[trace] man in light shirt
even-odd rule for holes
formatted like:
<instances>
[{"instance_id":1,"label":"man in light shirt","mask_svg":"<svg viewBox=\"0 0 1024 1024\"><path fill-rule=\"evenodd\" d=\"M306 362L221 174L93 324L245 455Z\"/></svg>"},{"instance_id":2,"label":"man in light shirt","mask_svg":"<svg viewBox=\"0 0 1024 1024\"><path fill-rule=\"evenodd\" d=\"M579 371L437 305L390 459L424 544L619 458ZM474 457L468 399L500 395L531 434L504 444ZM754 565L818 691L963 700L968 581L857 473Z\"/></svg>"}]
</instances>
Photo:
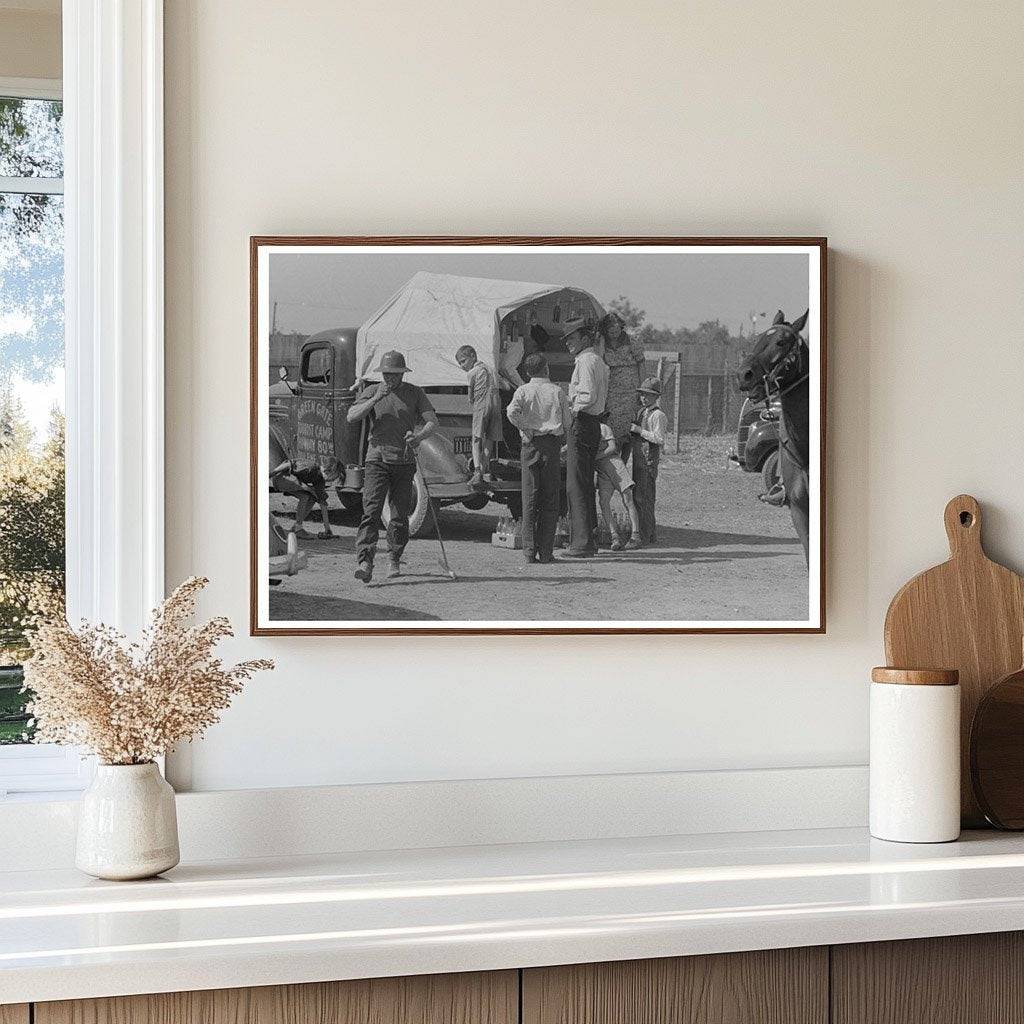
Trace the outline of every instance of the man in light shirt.
<instances>
[{"instance_id":1,"label":"man in light shirt","mask_svg":"<svg viewBox=\"0 0 1024 1024\"><path fill-rule=\"evenodd\" d=\"M553 561L553 549L559 509L560 471L560 450L565 441L570 421L569 401L562 389L550 381L547 361L539 352L527 357L524 366L530 381L517 388L508 405L507 414L509 421L519 429L522 441L521 464L522 500L523 504L522 531L524 556L528 562L549 563Z\"/></svg>"},{"instance_id":2,"label":"man in light shirt","mask_svg":"<svg viewBox=\"0 0 1024 1024\"><path fill-rule=\"evenodd\" d=\"M575 361L569 392L569 400L572 417L567 444L567 490L570 523L569 546L563 557L573 559L593 557L597 552L597 524L595 478L595 463L600 444L600 417L604 413L607 397L609 373L607 365L595 349L595 333L593 325L582 323L570 327L563 338Z\"/></svg>"}]
</instances>

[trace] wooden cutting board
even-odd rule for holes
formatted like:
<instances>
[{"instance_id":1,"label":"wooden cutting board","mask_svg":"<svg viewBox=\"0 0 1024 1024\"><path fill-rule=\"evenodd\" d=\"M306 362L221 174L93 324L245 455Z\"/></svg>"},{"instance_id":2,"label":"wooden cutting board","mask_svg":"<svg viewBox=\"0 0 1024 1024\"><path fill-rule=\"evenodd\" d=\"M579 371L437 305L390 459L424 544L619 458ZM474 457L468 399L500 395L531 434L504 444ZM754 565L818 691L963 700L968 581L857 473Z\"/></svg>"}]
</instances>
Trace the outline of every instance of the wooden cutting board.
<instances>
[{"instance_id":1,"label":"wooden cutting board","mask_svg":"<svg viewBox=\"0 0 1024 1024\"><path fill-rule=\"evenodd\" d=\"M919 574L902 587L893 598L886 614L884 636L887 665L902 668L950 668L959 670L962 695L961 748L961 814L964 827L983 827L986 821L972 793L969 754L970 727L980 699L991 685L1020 667L1021 640L1024 635L1024 578L987 558L982 547L982 512L977 500L968 495L958 495L946 505L944 518L951 559Z\"/></svg>"}]
</instances>

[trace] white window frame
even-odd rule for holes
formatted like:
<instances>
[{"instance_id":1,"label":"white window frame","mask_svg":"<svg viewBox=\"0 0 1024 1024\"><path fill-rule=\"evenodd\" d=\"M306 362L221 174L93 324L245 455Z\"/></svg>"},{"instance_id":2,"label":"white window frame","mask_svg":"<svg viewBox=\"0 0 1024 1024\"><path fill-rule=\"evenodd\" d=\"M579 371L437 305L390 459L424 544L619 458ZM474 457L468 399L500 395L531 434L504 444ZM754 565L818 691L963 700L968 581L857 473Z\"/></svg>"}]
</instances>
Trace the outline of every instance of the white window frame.
<instances>
[{"instance_id":1,"label":"white window frame","mask_svg":"<svg viewBox=\"0 0 1024 1024\"><path fill-rule=\"evenodd\" d=\"M65 145L65 297L67 606L69 620L101 621L137 636L152 609L164 597L163 12L163 0L63 0L63 81L6 80L9 90L19 84L38 98L59 98L63 92ZM27 745L0 749L0 795L60 793L83 788L91 777L92 763L71 749Z\"/></svg>"}]
</instances>

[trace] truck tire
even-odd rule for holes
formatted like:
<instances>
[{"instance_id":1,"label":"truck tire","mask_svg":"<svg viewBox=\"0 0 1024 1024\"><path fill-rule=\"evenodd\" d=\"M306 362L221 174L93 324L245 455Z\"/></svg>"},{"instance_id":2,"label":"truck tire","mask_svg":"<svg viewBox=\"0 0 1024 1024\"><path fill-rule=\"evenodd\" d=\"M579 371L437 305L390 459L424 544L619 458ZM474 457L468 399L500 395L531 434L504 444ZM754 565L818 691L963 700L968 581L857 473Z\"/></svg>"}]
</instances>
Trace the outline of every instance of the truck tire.
<instances>
[{"instance_id":1,"label":"truck tire","mask_svg":"<svg viewBox=\"0 0 1024 1024\"><path fill-rule=\"evenodd\" d=\"M429 511L429 500L421 473L417 470L414 479L414 485L415 503L409 518L409 534L410 538L429 536L433 530L433 520ZM390 508L389 503L385 502L381 518L386 529L390 521Z\"/></svg>"},{"instance_id":2,"label":"truck tire","mask_svg":"<svg viewBox=\"0 0 1024 1024\"><path fill-rule=\"evenodd\" d=\"M362 514L362 495L358 492L346 492L338 489L337 493L341 504L345 511L358 514Z\"/></svg>"},{"instance_id":3,"label":"truck tire","mask_svg":"<svg viewBox=\"0 0 1024 1024\"><path fill-rule=\"evenodd\" d=\"M777 447L768 455L763 464L761 470L762 482L765 494L771 491L774 486L780 482L779 457L779 451Z\"/></svg>"}]
</instances>

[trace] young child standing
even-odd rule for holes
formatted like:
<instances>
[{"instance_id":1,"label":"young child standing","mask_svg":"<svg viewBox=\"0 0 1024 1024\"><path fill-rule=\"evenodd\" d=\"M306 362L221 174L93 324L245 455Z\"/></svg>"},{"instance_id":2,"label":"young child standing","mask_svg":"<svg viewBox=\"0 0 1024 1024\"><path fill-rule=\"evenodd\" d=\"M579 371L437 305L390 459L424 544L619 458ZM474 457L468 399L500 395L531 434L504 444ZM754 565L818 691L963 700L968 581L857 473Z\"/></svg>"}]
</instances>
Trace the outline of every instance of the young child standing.
<instances>
[{"instance_id":1,"label":"young child standing","mask_svg":"<svg viewBox=\"0 0 1024 1024\"><path fill-rule=\"evenodd\" d=\"M641 406L630 429L634 488L634 497L639 515L640 537L644 544L654 543L656 539L656 521L655 517L656 485L660 455L668 428L667 415L660 409L661 383L659 377L649 377L642 382L638 390Z\"/></svg>"},{"instance_id":2,"label":"young child standing","mask_svg":"<svg viewBox=\"0 0 1024 1024\"><path fill-rule=\"evenodd\" d=\"M633 499L634 484L619 454L619 448L606 416L600 427L600 446L595 463L601 512L612 536L611 551L634 550L642 546L640 526L637 507ZM620 495L624 506L629 516L631 525L631 535L625 540L619 535L611 509L611 499L617 491Z\"/></svg>"},{"instance_id":3,"label":"young child standing","mask_svg":"<svg viewBox=\"0 0 1024 1024\"><path fill-rule=\"evenodd\" d=\"M483 363L479 361L476 351L472 346L464 345L457 350L455 357L460 368L467 374L469 383L469 399L472 412L472 454L474 471L470 483L475 487L481 487L485 478L490 479L489 467L494 442L502 440L503 436L500 396L493 372Z\"/></svg>"}]
</instances>

